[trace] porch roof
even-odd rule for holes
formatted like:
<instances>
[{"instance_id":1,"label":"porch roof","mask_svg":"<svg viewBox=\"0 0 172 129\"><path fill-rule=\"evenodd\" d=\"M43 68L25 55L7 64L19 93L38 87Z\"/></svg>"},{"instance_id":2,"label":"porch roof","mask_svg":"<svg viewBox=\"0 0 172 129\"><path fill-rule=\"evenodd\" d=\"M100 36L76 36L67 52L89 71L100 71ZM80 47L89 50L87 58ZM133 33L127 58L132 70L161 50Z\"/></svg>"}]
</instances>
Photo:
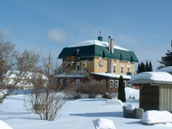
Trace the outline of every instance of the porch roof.
<instances>
[{"instance_id":1,"label":"porch roof","mask_svg":"<svg viewBox=\"0 0 172 129\"><path fill-rule=\"evenodd\" d=\"M93 72L90 74L99 75L97 76L102 76L112 78L119 78L121 76L124 78L122 79L126 79L130 80L131 78L131 76L127 75L118 74L112 73L97 73Z\"/></svg>"}]
</instances>

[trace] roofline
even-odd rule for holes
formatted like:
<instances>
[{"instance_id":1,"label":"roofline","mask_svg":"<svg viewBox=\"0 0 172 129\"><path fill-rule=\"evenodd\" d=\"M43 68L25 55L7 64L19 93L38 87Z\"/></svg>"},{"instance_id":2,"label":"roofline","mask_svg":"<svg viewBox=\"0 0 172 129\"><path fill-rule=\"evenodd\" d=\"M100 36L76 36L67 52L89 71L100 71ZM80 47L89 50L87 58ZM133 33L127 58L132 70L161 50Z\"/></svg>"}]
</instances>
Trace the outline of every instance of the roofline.
<instances>
[{"instance_id":1,"label":"roofline","mask_svg":"<svg viewBox=\"0 0 172 129\"><path fill-rule=\"evenodd\" d=\"M171 85L172 87L172 80L171 82L169 81L162 81L147 79L140 79L132 81L129 82L133 85L146 84L148 84L156 86L156 83L159 87L159 84L166 85Z\"/></svg>"}]
</instances>

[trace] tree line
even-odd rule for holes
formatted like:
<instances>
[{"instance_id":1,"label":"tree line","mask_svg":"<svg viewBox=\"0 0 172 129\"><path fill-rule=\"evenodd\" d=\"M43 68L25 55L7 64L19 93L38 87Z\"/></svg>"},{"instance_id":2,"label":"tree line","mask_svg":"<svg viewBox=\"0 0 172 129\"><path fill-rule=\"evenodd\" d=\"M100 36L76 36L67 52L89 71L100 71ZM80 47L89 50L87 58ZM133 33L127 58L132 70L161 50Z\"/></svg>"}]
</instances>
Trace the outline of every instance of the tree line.
<instances>
[{"instance_id":1,"label":"tree line","mask_svg":"<svg viewBox=\"0 0 172 129\"><path fill-rule=\"evenodd\" d=\"M151 61L148 62L147 60L146 63L141 62L141 63L138 64L137 73L146 72L151 72L153 69Z\"/></svg>"}]
</instances>

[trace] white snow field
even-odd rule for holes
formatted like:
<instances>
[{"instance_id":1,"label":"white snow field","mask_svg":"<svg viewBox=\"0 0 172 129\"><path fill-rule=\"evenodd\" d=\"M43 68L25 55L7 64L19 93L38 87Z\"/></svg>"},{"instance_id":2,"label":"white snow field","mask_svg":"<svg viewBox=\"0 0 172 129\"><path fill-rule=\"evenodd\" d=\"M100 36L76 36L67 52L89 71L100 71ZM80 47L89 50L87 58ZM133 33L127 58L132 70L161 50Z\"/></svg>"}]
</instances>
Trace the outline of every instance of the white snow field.
<instances>
[{"instance_id":1,"label":"white snow field","mask_svg":"<svg viewBox=\"0 0 172 129\"><path fill-rule=\"evenodd\" d=\"M9 125L2 121L0 121L0 129L12 129Z\"/></svg>"},{"instance_id":2,"label":"white snow field","mask_svg":"<svg viewBox=\"0 0 172 129\"><path fill-rule=\"evenodd\" d=\"M55 120L56 121L50 121L40 120L38 115L34 114L29 114L25 108L24 103L24 95L12 95L5 99L5 101L0 106L0 120L1 120L6 123L14 129L95 129L95 127L93 123L98 119L102 121L103 119L103 124L107 127L105 124L110 122L105 121L107 120L111 121L111 126L113 121L113 123L116 128L117 129L170 129L172 128L172 124L168 123L169 124L158 124L150 126L144 125L141 123L141 119L136 119L124 118L123 116L122 109L122 105L121 103L114 100L110 100L98 98L94 99L86 99L70 100L66 102L62 109L59 113ZM137 90L130 89L126 89L127 93L127 96L135 96L135 98L138 98L138 92L135 91ZM133 104L136 107L138 107L138 100L129 100L128 98L126 103L124 103L125 105L129 104ZM111 104L109 103L112 102Z\"/></svg>"}]
</instances>

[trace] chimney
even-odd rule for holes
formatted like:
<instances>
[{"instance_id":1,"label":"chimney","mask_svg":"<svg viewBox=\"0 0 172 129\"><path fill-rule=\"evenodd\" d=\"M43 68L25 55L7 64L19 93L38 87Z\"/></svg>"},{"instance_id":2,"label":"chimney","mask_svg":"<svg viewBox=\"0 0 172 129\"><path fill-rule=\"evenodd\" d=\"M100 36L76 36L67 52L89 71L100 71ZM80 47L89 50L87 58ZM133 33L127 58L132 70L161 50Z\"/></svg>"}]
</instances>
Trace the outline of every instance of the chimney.
<instances>
[{"instance_id":1,"label":"chimney","mask_svg":"<svg viewBox=\"0 0 172 129\"><path fill-rule=\"evenodd\" d=\"M112 54L114 53L114 41L109 35L109 53ZM108 73L113 73L113 59L109 59L108 64Z\"/></svg>"}]
</instances>

